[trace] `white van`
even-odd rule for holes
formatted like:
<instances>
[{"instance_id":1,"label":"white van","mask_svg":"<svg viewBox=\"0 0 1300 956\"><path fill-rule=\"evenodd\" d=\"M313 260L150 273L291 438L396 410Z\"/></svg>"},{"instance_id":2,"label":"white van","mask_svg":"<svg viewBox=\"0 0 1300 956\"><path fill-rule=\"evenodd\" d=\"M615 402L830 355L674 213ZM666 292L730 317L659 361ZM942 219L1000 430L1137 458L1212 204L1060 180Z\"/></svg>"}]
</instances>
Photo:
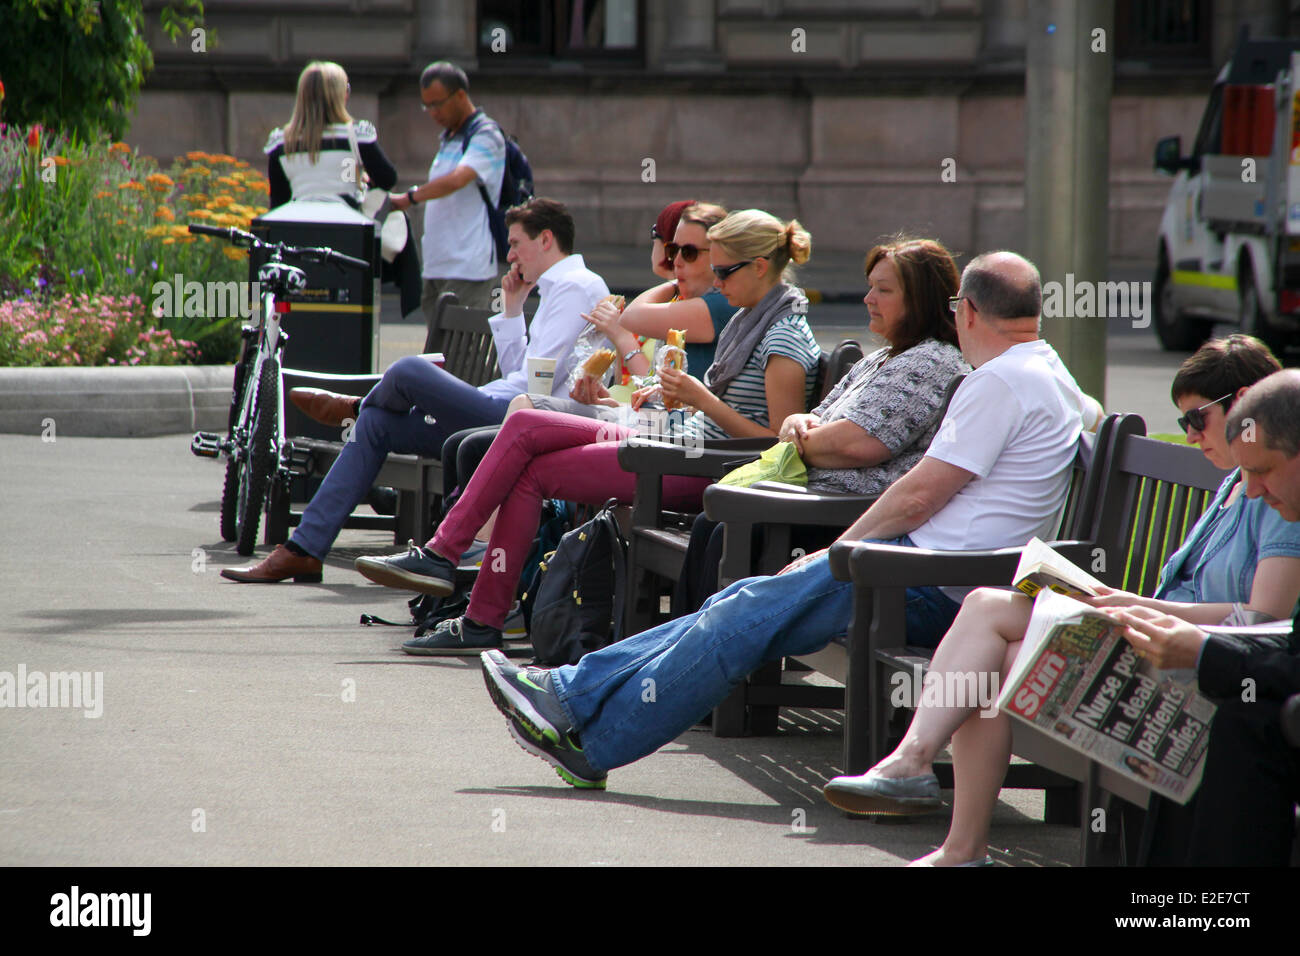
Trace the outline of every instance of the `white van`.
<instances>
[{"instance_id":1,"label":"white van","mask_svg":"<svg viewBox=\"0 0 1300 956\"><path fill-rule=\"evenodd\" d=\"M1179 136L1163 138L1156 144L1155 168L1175 175L1162 216L1153 294L1154 328L1163 346L1168 350L1194 351L1210 334L1214 322L1229 322L1267 342L1280 355L1287 344L1300 344L1300 87L1300 40L1251 40L1243 36L1232 58L1218 75L1189 156L1182 156Z\"/></svg>"}]
</instances>

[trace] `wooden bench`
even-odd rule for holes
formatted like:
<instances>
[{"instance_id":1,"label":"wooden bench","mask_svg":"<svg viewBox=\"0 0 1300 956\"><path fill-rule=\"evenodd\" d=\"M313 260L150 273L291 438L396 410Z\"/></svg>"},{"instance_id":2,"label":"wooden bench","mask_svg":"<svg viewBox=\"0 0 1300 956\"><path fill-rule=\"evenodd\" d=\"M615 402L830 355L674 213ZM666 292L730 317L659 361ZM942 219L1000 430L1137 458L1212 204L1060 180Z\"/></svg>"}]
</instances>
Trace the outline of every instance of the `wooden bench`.
<instances>
[{"instance_id":1,"label":"wooden bench","mask_svg":"<svg viewBox=\"0 0 1300 956\"><path fill-rule=\"evenodd\" d=\"M814 526L844 531L875 502L876 496L842 493L768 489L762 486L745 488L714 485L704 493L704 512L709 519L725 524L718 582L720 588L754 574L777 574L794 556L791 546L795 526ZM712 730L716 737L776 734L781 706L843 709L844 689L781 683L784 669L807 668L797 663L774 661L748 676L714 712ZM946 389L936 415L941 418L965 374L955 375ZM753 554L754 528L762 526L762 547L759 554Z\"/></svg>"},{"instance_id":2,"label":"wooden bench","mask_svg":"<svg viewBox=\"0 0 1300 956\"><path fill-rule=\"evenodd\" d=\"M631 516L627 564L629 596L624 621L624 634L636 634L654 625L658 620L661 594L679 578L688 546L690 529L695 516L664 511L662 504L662 480L665 475L700 476L718 479L742 462L752 459L775 442L773 437L705 441L702 448L685 448L676 444L635 439L622 441L618 453L620 466L638 476ZM853 365L864 356L860 344L853 340L844 340L830 353L823 352L819 364L818 378L811 407L815 407Z\"/></svg>"},{"instance_id":3,"label":"wooden bench","mask_svg":"<svg viewBox=\"0 0 1300 956\"><path fill-rule=\"evenodd\" d=\"M432 507L442 488L441 458L389 453L375 483L377 487L391 487L398 491L396 516L351 515L344 526L350 528L393 529L396 545L412 540L422 544L432 533ZM440 295L428 326L422 354L442 353L444 369L476 387L498 377L495 346L488 323L491 312L458 305L454 292ZM287 400L284 405L290 473L307 478L325 475L344 448L337 431L310 420ZM308 386L363 397L381 379L379 375L337 375L284 369L284 395L293 387ZM270 498L265 535L267 545L285 542L289 527L298 525L302 513L291 511L288 485L274 484Z\"/></svg>"}]
</instances>

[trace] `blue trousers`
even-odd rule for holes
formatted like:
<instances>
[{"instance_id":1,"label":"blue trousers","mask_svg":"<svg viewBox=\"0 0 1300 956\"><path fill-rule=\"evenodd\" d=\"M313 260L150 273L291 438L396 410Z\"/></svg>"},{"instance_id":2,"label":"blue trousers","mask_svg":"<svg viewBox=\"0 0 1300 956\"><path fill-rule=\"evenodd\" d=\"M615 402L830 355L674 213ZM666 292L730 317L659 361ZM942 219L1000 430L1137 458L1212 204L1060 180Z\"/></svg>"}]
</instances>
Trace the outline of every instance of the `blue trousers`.
<instances>
[{"instance_id":1,"label":"blue trousers","mask_svg":"<svg viewBox=\"0 0 1300 956\"><path fill-rule=\"evenodd\" d=\"M851 613L853 584L833 579L825 555L791 573L740 580L708 599L700 610L584 656L578 664L560 667L549 672L560 703L579 734L586 758L593 767L606 771L642 758L679 736L726 698L730 690L765 663L822 649L835 637L846 632ZM935 647L951 624L960 606L933 586L907 590L907 643ZM906 537L885 543L911 545Z\"/></svg>"},{"instance_id":2,"label":"blue trousers","mask_svg":"<svg viewBox=\"0 0 1300 956\"><path fill-rule=\"evenodd\" d=\"M452 433L469 427L498 424L504 419L510 399L490 397L420 356L407 356L394 363L366 397L345 446L310 503L290 540L309 554L323 560L354 507L366 496L390 451L439 458L444 440ZM436 420L432 425L424 420L427 415Z\"/></svg>"}]
</instances>

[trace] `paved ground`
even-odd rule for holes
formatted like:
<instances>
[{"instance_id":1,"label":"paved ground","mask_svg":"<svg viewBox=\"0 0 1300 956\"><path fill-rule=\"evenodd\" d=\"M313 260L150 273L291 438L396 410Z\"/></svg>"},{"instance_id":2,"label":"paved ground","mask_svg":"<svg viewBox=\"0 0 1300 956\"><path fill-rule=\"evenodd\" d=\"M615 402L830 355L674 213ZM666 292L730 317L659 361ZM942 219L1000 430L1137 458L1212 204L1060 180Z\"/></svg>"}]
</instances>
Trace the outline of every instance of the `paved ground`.
<instances>
[{"instance_id":1,"label":"paved ground","mask_svg":"<svg viewBox=\"0 0 1300 956\"><path fill-rule=\"evenodd\" d=\"M10 864L703 864L894 865L930 850L947 829L943 816L890 825L843 818L821 800L818 786L841 769L838 717L798 710L777 737L722 740L694 730L648 759L612 774L607 794L577 793L514 745L484 691L476 663L409 658L396 649L406 630L358 627L361 611L397 616L405 604L350 571L353 555L390 550L381 532L346 532L321 585L238 586L218 578L218 570L239 560L215 532L221 467L189 455L185 437L120 440L0 435L1 521L10 544L0 555L6 610L0 629L0 671L102 673L102 716L93 719L74 709L0 709L0 860ZM1019 866L1061 865L1075 860L1078 830L1041 823L1041 793L1005 790L994 828L994 856Z\"/></svg>"}]
</instances>

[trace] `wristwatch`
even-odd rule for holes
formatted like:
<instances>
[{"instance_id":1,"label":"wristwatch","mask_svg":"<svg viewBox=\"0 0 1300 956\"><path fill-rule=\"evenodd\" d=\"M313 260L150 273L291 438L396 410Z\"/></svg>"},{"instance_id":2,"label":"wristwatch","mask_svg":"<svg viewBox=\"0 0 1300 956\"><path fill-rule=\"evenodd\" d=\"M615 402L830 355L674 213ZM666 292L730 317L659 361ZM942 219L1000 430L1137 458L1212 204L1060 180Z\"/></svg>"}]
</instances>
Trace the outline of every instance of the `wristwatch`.
<instances>
[{"instance_id":1,"label":"wristwatch","mask_svg":"<svg viewBox=\"0 0 1300 956\"><path fill-rule=\"evenodd\" d=\"M419 203L419 201L416 197L417 186L411 186L406 192L406 196L411 205L415 205Z\"/></svg>"}]
</instances>

